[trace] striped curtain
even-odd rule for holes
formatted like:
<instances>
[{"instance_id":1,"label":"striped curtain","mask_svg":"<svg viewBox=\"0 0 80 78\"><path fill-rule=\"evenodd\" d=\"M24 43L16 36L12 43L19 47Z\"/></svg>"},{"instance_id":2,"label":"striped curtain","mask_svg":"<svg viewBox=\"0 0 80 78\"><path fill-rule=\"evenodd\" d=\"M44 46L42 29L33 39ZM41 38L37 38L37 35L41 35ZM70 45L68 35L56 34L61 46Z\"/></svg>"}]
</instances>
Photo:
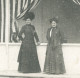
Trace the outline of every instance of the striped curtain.
<instances>
[{"instance_id":1,"label":"striped curtain","mask_svg":"<svg viewBox=\"0 0 80 78\"><path fill-rule=\"evenodd\" d=\"M40 0L0 0L0 42L11 42L12 40L12 34L15 33L13 32L18 33L17 21L16 20L20 19L22 16L23 18L23 16L26 12L31 10L39 4Z\"/></svg>"},{"instance_id":2,"label":"striped curtain","mask_svg":"<svg viewBox=\"0 0 80 78\"><path fill-rule=\"evenodd\" d=\"M27 11L29 11L35 7L40 1L41 0L17 0L16 5L17 8L15 9L17 10L16 15L17 19L21 18L25 13Z\"/></svg>"},{"instance_id":3,"label":"striped curtain","mask_svg":"<svg viewBox=\"0 0 80 78\"><path fill-rule=\"evenodd\" d=\"M74 0L72 1L78 5L80 5L80 0Z\"/></svg>"},{"instance_id":4,"label":"striped curtain","mask_svg":"<svg viewBox=\"0 0 80 78\"><path fill-rule=\"evenodd\" d=\"M5 0L0 0L0 42L5 42Z\"/></svg>"},{"instance_id":5,"label":"striped curtain","mask_svg":"<svg viewBox=\"0 0 80 78\"><path fill-rule=\"evenodd\" d=\"M39 0L10 0L10 4L11 10L10 8L11 13L10 11L11 16L10 20L11 18L11 22L9 23L11 23L10 28L10 41L11 43L12 39L11 37L13 33L17 33L16 34L18 33L17 21L16 20L20 19L26 12L31 10L37 5L39 5L37 4L41 1Z\"/></svg>"}]
</instances>

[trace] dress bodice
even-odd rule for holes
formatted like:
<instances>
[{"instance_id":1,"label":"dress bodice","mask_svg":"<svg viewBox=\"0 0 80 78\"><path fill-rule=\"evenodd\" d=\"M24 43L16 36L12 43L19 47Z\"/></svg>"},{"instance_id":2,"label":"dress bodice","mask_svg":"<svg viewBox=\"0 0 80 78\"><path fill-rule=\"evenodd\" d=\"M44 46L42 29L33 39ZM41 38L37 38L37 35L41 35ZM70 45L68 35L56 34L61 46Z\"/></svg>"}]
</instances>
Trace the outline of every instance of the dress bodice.
<instances>
[{"instance_id":1,"label":"dress bodice","mask_svg":"<svg viewBox=\"0 0 80 78\"><path fill-rule=\"evenodd\" d=\"M37 42L38 41L39 41L37 34L35 30L35 27L33 25L29 25L25 24L27 25L22 26L21 30L19 34L19 38L23 41L23 40L26 41L30 42L34 42L34 36ZM24 39L22 36L24 33Z\"/></svg>"}]
</instances>

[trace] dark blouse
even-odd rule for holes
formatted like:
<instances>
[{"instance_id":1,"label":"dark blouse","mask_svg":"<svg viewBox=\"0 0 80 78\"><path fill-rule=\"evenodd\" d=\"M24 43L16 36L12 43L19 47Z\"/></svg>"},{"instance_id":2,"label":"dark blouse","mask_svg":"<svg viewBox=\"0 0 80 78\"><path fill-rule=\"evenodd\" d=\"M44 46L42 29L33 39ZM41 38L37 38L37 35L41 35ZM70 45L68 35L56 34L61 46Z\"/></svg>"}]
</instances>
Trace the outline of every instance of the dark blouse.
<instances>
[{"instance_id":1,"label":"dark blouse","mask_svg":"<svg viewBox=\"0 0 80 78\"><path fill-rule=\"evenodd\" d=\"M39 42L39 39L37 34L35 30L35 27L34 26L29 24L30 25L27 24L23 26L22 26L21 30L18 36L21 41L30 42L34 42L34 37L36 40L36 42ZM22 34L24 34L24 38L23 39Z\"/></svg>"},{"instance_id":2,"label":"dark blouse","mask_svg":"<svg viewBox=\"0 0 80 78\"><path fill-rule=\"evenodd\" d=\"M64 33L58 28L53 28L55 27L52 28L52 27L48 29L47 34L47 39L49 43L54 43L55 46L65 42L66 40L64 36ZM51 28L52 30L51 37L50 34Z\"/></svg>"}]
</instances>

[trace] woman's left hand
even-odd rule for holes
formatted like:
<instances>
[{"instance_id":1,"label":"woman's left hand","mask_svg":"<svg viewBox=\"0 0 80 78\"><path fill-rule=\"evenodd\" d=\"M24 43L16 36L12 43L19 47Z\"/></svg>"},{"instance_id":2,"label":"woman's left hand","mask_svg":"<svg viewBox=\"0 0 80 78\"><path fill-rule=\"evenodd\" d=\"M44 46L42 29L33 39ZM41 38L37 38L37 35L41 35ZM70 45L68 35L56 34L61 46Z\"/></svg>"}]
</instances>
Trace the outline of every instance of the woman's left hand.
<instances>
[{"instance_id":1,"label":"woman's left hand","mask_svg":"<svg viewBox=\"0 0 80 78\"><path fill-rule=\"evenodd\" d=\"M37 45L40 45L40 42L37 42Z\"/></svg>"}]
</instances>

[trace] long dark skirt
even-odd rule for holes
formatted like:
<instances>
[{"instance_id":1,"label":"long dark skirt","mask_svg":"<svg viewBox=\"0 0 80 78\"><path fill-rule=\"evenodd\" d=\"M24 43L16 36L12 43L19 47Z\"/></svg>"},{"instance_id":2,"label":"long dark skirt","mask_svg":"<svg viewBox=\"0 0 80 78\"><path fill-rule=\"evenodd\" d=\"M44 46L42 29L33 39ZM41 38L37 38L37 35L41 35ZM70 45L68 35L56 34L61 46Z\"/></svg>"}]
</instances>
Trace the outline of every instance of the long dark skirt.
<instances>
[{"instance_id":1,"label":"long dark skirt","mask_svg":"<svg viewBox=\"0 0 80 78\"><path fill-rule=\"evenodd\" d=\"M18 57L19 67L18 66L18 71L24 73L36 73L41 71L38 58L37 53L36 46L33 42L33 44L24 44L22 43Z\"/></svg>"},{"instance_id":2,"label":"long dark skirt","mask_svg":"<svg viewBox=\"0 0 80 78\"><path fill-rule=\"evenodd\" d=\"M27 63L25 64L24 63L19 63L18 71L22 73L37 73L40 72L40 67L36 65L36 66L33 66L31 64L27 64ZM37 67L36 67L37 66Z\"/></svg>"},{"instance_id":3,"label":"long dark skirt","mask_svg":"<svg viewBox=\"0 0 80 78\"><path fill-rule=\"evenodd\" d=\"M50 74L62 74L66 72L65 69L63 58L62 48L61 45L54 48L52 46L48 45L47 48L47 52L45 62L44 68L44 72Z\"/></svg>"}]
</instances>

